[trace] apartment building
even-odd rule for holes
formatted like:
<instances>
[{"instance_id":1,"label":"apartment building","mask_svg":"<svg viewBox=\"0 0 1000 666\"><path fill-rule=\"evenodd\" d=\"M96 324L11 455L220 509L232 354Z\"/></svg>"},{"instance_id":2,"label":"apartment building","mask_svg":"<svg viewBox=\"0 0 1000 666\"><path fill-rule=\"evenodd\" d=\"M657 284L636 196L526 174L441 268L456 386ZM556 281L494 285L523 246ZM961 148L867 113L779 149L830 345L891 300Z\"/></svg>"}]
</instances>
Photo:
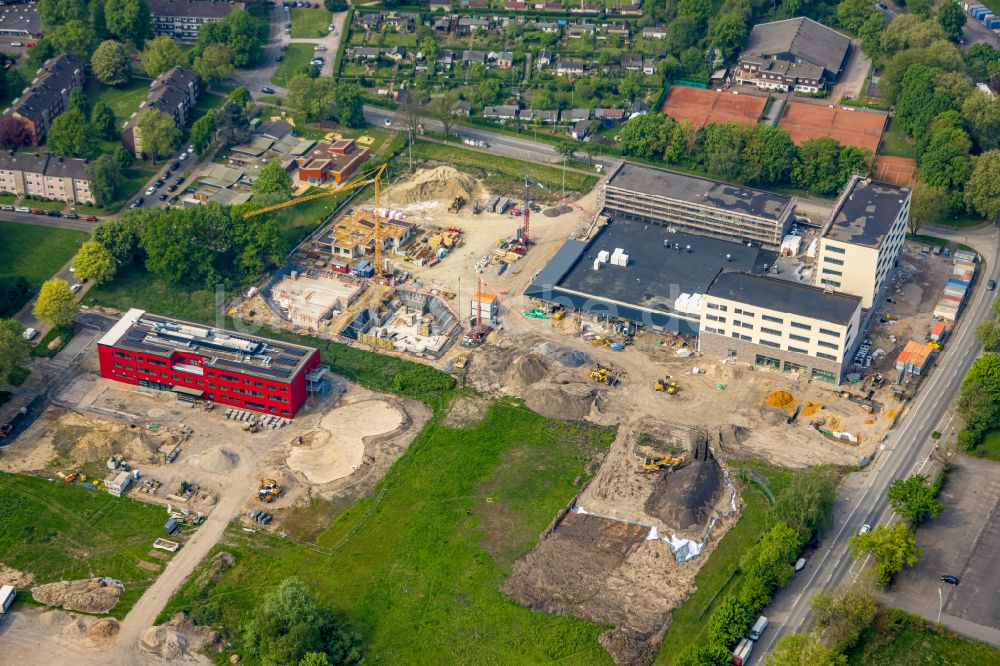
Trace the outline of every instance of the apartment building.
<instances>
[{"instance_id":1,"label":"apartment building","mask_svg":"<svg viewBox=\"0 0 1000 666\"><path fill-rule=\"evenodd\" d=\"M51 153L34 153L10 151L0 154L0 192L7 192L19 195L27 195L76 204L94 204L95 200L91 192L86 160L56 156Z\"/></svg>"},{"instance_id":2,"label":"apartment building","mask_svg":"<svg viewBox=\"0 0 1000 666\"><path fill-rule=\"evenodd\" d=\"M31 84L19 97L14 100L3 115L12 115L23 123L31 136L32 145L37 146L44 143L53 119L67 109L70 94L74 88L82 88L84 80L84 62L68 53L47 60L39 70Z\"/></svg>"},{"instance_id":3,"label":"apartment building","mask_svg":"<svg viewBox=\"0 0 1000 666\"><path fill-rule=\"evenodd\" d=\"M891 281L887 279L897 264L905 239L912 193L908 188L877 182L867 178L856 176L851 179L822 228L818 241L815 280L817 286L860 296L864 308L871 308L880 298L884 289Z\"/></svg>"},{"instance_id":4,"label":"apartment building","mask_svg":"<svg viewBox=\"0 0 1000 666\"><path fill-rule=\"evenodd\" d=\"M702 352L787 372L797 372L811 379L838 384L846 371L861 325L861 297L848 294L834 293L812 286L765 276L725 271L717 277L702 298L702 314L699 336L699 347Z\"/></svg>"},{"instance_id":5,"label":"apartment building","mask_svg":"<svg viewBox=\"0 0 1000 666\"><path fill-rule=\"evenodd\" d=\"M181 129L191 120L192 112L197 100L199 92L197 77L193 71L183 66L176 66L161 74L152 84L146 100L140 104L139 110L133 113L122 130L122 144L141 159L143 155L141 133L136 125L138 115L143 109L150 108L160 110L172 117L176 126Z\"/></svg>"},{"instance_id":6,"label":"apartment building","mask_svg":"<svg viewBox=\"0 0 1000 666\"><path fill-rule=\"evenodd\" d=\"M196 41L202 24L220 21L235 10L244 10L244 3L208 0L147 0L155 35L166 35L182 41Z\"/></svg>"},{"instance_id":7,"label":"apartment building","mask_svg":"<svg viewBox=\"0 0 1000 666\"><path fill-rule=\"evenodd\" d=\"M603 206L608 216L625 217L662 225L678 230L738 242L752 242L766 248L777 249L790 223L795 201L791 198L741 186L722 183L658 168L624 162L611 174L603 189Z\"/></svg>"},{"instance_id":8,"label":"apartment building","mask_svg":"<svg viewBox=\"0 0 1000 666\"><path fill-rule=\"evenodd\" d=\"M837 81L846 63L851 47L850 38L843 34L808 18L798 17L792 19L758 24L752 29L745 46L739 57L739 65L734 75L737 82L754 85L765 89L788 90L792 89L804 92L816 92Z\"/></svg>"}]
</instances>

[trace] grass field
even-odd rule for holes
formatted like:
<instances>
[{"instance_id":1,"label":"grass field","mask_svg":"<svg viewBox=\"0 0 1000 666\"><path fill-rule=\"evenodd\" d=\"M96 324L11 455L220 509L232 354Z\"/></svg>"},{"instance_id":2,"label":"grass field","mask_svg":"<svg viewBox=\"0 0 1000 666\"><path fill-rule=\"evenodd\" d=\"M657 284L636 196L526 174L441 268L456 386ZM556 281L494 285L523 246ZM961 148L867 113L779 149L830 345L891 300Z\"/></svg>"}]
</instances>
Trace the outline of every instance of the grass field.
<instances>
[{"instance_id":1,"label":"grass field","mask_svg":"<svg viewBox=\"0 0 1000 666\"><path fill-rule=\"evenodd\" d=\"M122 618L156 576L136 565L149 551L154 540L162 535L164 516L162 508L125 498L116 498L103 491L96 491L38 478L0 473L0 493L4 498L0 506L0 561L9 566L33 574L37 584L99 576L110 576L124 582L125 593L110 614Z\"/></svg>"},{"instance_id":2,"label":"grass field","mask_svg":"<svg viewBox=\"0 0 1000 666\"><path fill-rule=\"evenodd\" d=\"M673 615L672 622L662 642L655 663L660 665L673 664L673 658L691 643L699 642L706 629L708 616L716 601L724 598L726 592L736 587L742 578L742 574L737 571L740 558L749 546L755 543L768 526L768 512L771 507L769 500L761 489L752 483L741 483L741 494L747 504L737 524L723 537L722 541L696 576L697 589ZM751 462L744 464L767 479L772 492L777 495L790 481L792 474L789 470L768 466L761 463Z\"/></svg>"},{"instance_id":3,"label":"grass field","mask_svg":"<svg viewBox=\"0 0 1000 666\"><path fill-rule=\"evenodd\" d=\"M563 181L563 171L560 167L522 161L506 157L501 157L484 152L470 150L454 145L446 145L425 141L415 141L413 148L414 158L439 161L460 168L480 170L486 174L486 184L493 189L513 187L515 183L520 183L518 191L522 190L525 175L542 183L553 192L560 192ZM586 192L593 188L599 177L569 171L565 171L565 185L567 191Z\"/></svg>"},{"instance_id":4,"label":"grass field","mask_svg":"<svg viewBox=\"0 0 1000 666\"><path fill-rule=\"evenodd\" d=\"M49 210L56 210L61 211L65 209L67 205L66 202L60 201L36 200L34 199L22 198L22 205L32 208L35 208L48 211Z\"/></svg>"},{"instance_id":5,"label":"grass field","mask_svg":"<svg viewBox=\"0 0 1000 666\"><path fill-rule=\"evenodd\" d=\"M0 277L21 275L27 279L33 291L37 291L42 282L53 276L58 270L74 256L77 250L88 237L87 232L0 221L0 236L4 241L4 260L0 262Z\"/></svg>"},{"instance_id":6,"label":"grass field","mask_svg":"<svg viewBox=\"0 0 1000 666\"><path fill-rule=\"evenodd\" d=\"M284 55L284 59L277 68L271 78L271 83L285 88L298 71L308 65L313 56L313 47L311 44L293 43L288 48Z\"/></svg>"},{"instance_id":7,"label":"grass field","mask_svg":"<svg viewBox=\"0 0 1000 666\"><path fill-rule=\"evenodd\" d=\"M291 38L314 38L325 37L328 33L328 27L332 20L333 13L320 6L320 8L293 8L290 13L292 26L291 33Z\"/></svg>"},{"instance_id":8,"label":"grass field","mask_svg":"<svg viewBox=\"0 0 1000 666\"><path fill-rule=\"evenodd\" d=\"M83 299L83 303L89 305L100 305L126 310L132 307L137 307L161 314L206 322L215 322L215 293L203 290L194 290L182 285L170 285L146 272L142 266L134 266L121 270L112 282L90 289Z\"/></svg>"},{"instance_id":9,"label":"grass field","mask_svg":"<svg viewBox=\"0 0 1000 666\"><path fill-rule=\"evenodd\" d=\"M888 127L883 136L883 141L881 154L892 156L912 158L916 158L916 147L899 126L895 119L891 119Z\"/></svg>"},{"instance_id":10,"label":"grass field","mask_svg":"<svg viewBox=\"0 0 1000 666\"><path fill-rule=\"evenodd\" d=\"M848 653L848 665L853 666L895 666L899 664L925 664L929 666L946 666L995 665L1000 664L1000 652L988 645L967 639L923 619L896 609L883 609L879 611L874 625L863 634L860 642Z\"/></svg>"},{"instance_id":11,"label":"grass field","mask_svg":"<svg viewBox=\"0 0 1000 666\"><path fill-rule=\"evenodd\" d=\"M237 564L217 583L200 588L196 572L160 616L161 621L177 610L186 610L220 628L239 650L238 628L259 604L268 589L287 576L298 576L348 619L362 638L369 663L612 663L596 640L603 628L578 619L534 613L507 600L499 589L515 558L531 549L552 517L575 493L574 479L583 472L585 461L609 445L614 432L545 419L521 406L496 403L478 426L458 430L441 427L436 416L370 497L354 504L309 546L230 528L220 549L235 553Z\"/></svg>"},{"instance_id":12,"label":"grass field","mask_svg":"<svg viewBox=\"0 0 1000 666\"><path fill-rule=\"evenodd\" d=\"M986 433L981 442L975 449L967 452L969 455L996 461L1000 461L1000 430L994 430Z\"/></svg>"},{"instance_id":13,"label":"grass field","mask_svg":"<svg viewBox=\"0 0 1000 666\"><path fill-rule=\"evenodd\" d=\"M93 107L99 100L108 105L114 113L119 127L130 117L132 113L138 110L140 103L148 97L151 80L147 79L134 79L127 84L120 86L107 86L102 84L95 79L91 78L87 81L86 91Z\"/></svg>"}]
</instances>

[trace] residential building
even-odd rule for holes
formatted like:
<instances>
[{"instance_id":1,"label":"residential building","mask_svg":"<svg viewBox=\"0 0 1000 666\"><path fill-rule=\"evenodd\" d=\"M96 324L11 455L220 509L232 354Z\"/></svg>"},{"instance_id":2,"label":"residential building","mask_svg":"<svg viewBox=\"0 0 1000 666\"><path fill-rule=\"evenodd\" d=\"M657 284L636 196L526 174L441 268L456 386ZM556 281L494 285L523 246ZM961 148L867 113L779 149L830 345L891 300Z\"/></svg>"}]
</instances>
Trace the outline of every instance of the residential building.
<instances>
[{"instance_id":1,"label":"residential building","mask_svg":"<svg viewBox=\"0 0 1000 666\"><path fill-rule=\"evenodd\" d=\"M452 7L450 0L430 0L428 7L430 12L447 12L451 11Z\"/></svg>"},{"instance_id":2,"label":"residential building","mask_svg":"<svg viewBox=\"0 0 1000 666\"><path fill-rule=\"evenodd\" d=\"M550 50L546 48L541 48L537 54L534 60L535 67L540 70L550 66L552 61L552 55Z\"/></svg>"},{"instance_id":3,"label":"residential building","mask_svg":"<svg viewBox=\"0 0 1000 666\"><path fill-rule=\"evenodd\" d=\"M574 123L583 120L588 120L590 117L590 110L583 108L575 108L563 111L560 116L561 122Z\"/></svg>"},{"instance_id":4,"label":"residential building","mask_svg":"<svg viewBox=\"0 0 1000 666\"><path fill-rule=\"evenodd\" d=\"M386 57L395 62L401 62L407 58L407 52L406 47L399 45L395 45L386 52Z\"/></svg>"},{"instance_id":5,"label":"residential building","mask_svg":"<svg viewBox=\"0 0 1000 666\"><path fill-rule=\"evenodd\" d=\"M566 27L566 36L572 39L576 39L593 36L597 31L596 26L592 24L585 24L571 24Z\"/></svg>"},{"instance_id":6,"label":"residential building","mask_svg":"<svg viewBox=\"0 0 1000 666\"><path fill-rule=\"evenodd\" d=\"M219 21L234 11L244 9L244 3L209 0L147 0L155 35L167 35L182 41L196 41L202 25Z\"/></svg>"},{"instance_id":7,"label":"residential building","mask_svg":"<svg viewBox=\"0 0 1000 666\"><path fill-rule=\"evenodd\" d=\"M740 56L736 77L738 82L785 90L801 86L801 89L822 88L824 84L837 81L847 60L850 49L850 39L845 35L808 18L799 17L781 21L759 24L754 27ZM793 67L775 64L768 65L766 61L783 61L797 66ZM776 87L780 81L787 88ZM823 83L816 84L817 76Z\"/></svg>"},{"instance_id":8,"label":"residential building","mask_svg":"<svg viewBox=\"0 0 1000 666\"><path fill-rule=\"evenodd\" d=\"M560 58L556 71L557 75L562 76L582 75L587 71L587 67L583 60L576 58Z\"/></svg>"},{"instance_id":9,"label":"residential building","mask_svg":"<svg viewBox=\"0 0 1000 666\"><path fill-rule=\"evenodd\" d=\"M464 67L468 67L476 63L486 64L486 53L482 51L472 50L464 50L462 56L462 63Z\"/></svg>"},{"instance_id":10,"label":"residential building","mask_svg":"<svg viewBox=\"0 0 1000 666\"><path fill-rule=\"evenodd\" d=\"M342 183L368 158L368 148L357 146L353 139L341 139L332 142L324 141L318 142L309 154L293 161L292 167L296 169L296 174L299 181L313 185L323 185L331 182Z\"/></svg>"},{"instance_id":11,"label":"residential building","mask_svg":"<svg viewBox=\"0 0 1000 666\"><path fill-rule=\"evenodd\" d=\"M848 368L861 325L861 298L854 295L827 292L817 287L766 276L724 271L716 278L702 298L702 318L699 335L699 348L701 352L787 372L797 372L811 380L839 383Z\"/></svg>"},{"instance_id":12,"label":"residential building","mask_svg":"<svg viewBox=\"0 0 1000 666\"><path fill-rule=\"evenodd\" d=\"M623 122L626 118L626 113L624 109L613 109L597 108L594 112L595 118L605 126L611 126Z\"/></svg>"},{"instance_id":13,"label":"residential building","mask_svg":"<svg viewBox=\"0 0 1000 666\"><path fill-rule=\"evenodd\" d=\"M608 214L615 217L624 216L689 232L739 242L752 242L771 249L777 249L791 221L793 199L780 195L709 180L658 168L624 162L611 173L604 187L603 204Z\"/></svg>"},{"instance_id":14,"label":"residential building","mask_svg":"<svg viewBox=\"0 0 1000 666\"><path fill-rule=\"evenodd\" d=\"M911 192L908 188L876 182L868 178L853 176L821 229L818 241L815 279L817 286L861 296L863 308L871 308L880 301L883 290L891 284L890 275L897 265L904 242L910 210Z\"/></svg>"},{"instance_id":15,"label":"residential building","mask_svg":"<svg viewBox=\"0 0 1000 666\"><path fill-rule=\"evenodd\" d=\"M38 71L30 86L18 97L13 102L3 115L12 115L24 124L31 137L32 145L37 146L44 143L53 119L67 109L71 92L75 88L82 88L84 80L84 62L72 55L64 54L47 60Z\"/></svg>"},{"instance_id":16,"label":"residential building","mask_svg":"<svg viewBox=\"0 0 1000 666\"><path fill-rule=\"evenodd\" d=\"M665 26L647 26L642 28L642 37L646 39L657 39L662 40L666 38L667 32Z\"/></svg>"},{"instance_id":17,"label":"residential building","mask_svg":"<svg viewBox=\"0 0 1000 666\"><path fill-rule=\"evenodd\" d=\"M489 30L492 26L491 20L487 18L471 17L463 17L458 20L456 28L456 34L463 35L476 32Z\"/></svg>"},{"instance_id":18,"label":"residential building","mask_svg":"<svg viewBox=\"0 0 1000 666\"><path fill-rule=\"evenodd\" d=\"M35 3L30 4L6 5L0 7L0 36L25 39L34 39L42 36L42 28L40 19Z\"/></svg>"},{"instance_id":19,"label":"residential building","mask_svg":"<svg viewBox=\"0 0 1000 666\"><path fill-rule=\"evenodd\" d=\"M514 56L512 52L508 51L501 51L503 52L491 53L489 60L497 67L501 69L509 69L513 66Z\"/></svg>"},{"instance_id":20,"label":"residential building","mask_svg":"<svg viewBox=\"0 0 1000 666\"><path fill-rule=\"evenodd\" d=\"M519 119L523 121L538 121L542 123L548 123L553 124L559 122L559 110L541 110L525 109L520 111L519 115Z\"/></svg>"},{"instance_id":21,"label":"residential building","mask_svg":"<svg viewBox=\"0 0 1000 666\"><path fill-rule=\"evenodd\" d=\"M176 127L183 128L192 120L192 113L198 99L199 91L197 76L192 70L180 64L161 74L150 86L150 91L146 100L141 103L138 111L134 112L126 123L121 135L122 142L136 157L141 159L144 153L140 131L136 124L139 114L145 109L158 109L172 118Z\"/></svg>"},{"instance_id":22,"label":"residential building","mask_svg":"<svg viewBox=\"0 0 1000 666\"><path fill-rule=\"evenodd\" d=\"M315 348L166 318L133 307L97 343L101 377L145 388L171 392L183 400L205 400L292 419L302 407L308 395L321 394L329 390L328 368L321 366L319 350Z\"/></svg>"},{"instance_id":23,"label":"residential building","mask_svg":"<svg viewBox=\"0 0 1000 666\"><path fill-rule=\"evenodd\" d=\"M499 106L492 106L484 107L483 113L483 117L502 120L512 120L518 117L519 108L515 105L503 105Z\"/></svg>"},{"instance_id":24,"label":"residential building","mask_svg":"<svg viewBox=\"0 0 1000 666\"><path fill-rule=\"evenodd\" d=\"M59 157L50 153L34 153L9 151L0 153L0 192L5 192L67 202L73 204L94 204L95 200L91 192L89 177L87 170L88 160Z\"/></svg>"},{"instance_id":25,"label":"residential building","mask_svg":"<svg viewBox=\"0 0 1000 666\"><path fill-rule=\"evenodd\" d=\"M587 120L580 120L573 124L570 133L573 139L581 141L585 141L589 138L591 131L591 121Z\"/></svg>"},{"instance_id":26,"label":"residential building","mask_svg":"<svg viewBox=\"0 0 1000 666\"><path fill-rule=\"evenodd\" d=\"M623 53L620 59L621 67L627 71L639 71L642 69L643 57L641 54L635 53Z\"/></svg>"}]
</instances>

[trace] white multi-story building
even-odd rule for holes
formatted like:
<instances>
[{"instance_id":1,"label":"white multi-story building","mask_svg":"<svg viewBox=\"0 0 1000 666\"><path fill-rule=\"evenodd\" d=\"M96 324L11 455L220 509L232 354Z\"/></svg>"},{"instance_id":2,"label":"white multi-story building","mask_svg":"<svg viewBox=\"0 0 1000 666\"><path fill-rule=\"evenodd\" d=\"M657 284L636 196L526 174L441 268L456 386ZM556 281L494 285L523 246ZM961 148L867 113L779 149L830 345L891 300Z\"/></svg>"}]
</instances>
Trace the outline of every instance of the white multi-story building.
<instances>
[{"instance_id":1,"label":"white multi-story building","mask_svg":"<svg viewBox=\"0 0 1000 666\"><path fill-rule=\"evenodd\" d=\"M93 204L95 200L91 192L86 160L59 157L49 153L10 152L0 153L0 192L8 192L20 195L27 195L76 204Z\"/></svg>"},{"instance_id":2,"label":"white multi-story building","mask_svg":"<svg viewBox=\"0 0 1000 666\"><path fill-rule=\"evenodd\" d=\"M856 175L848 184L822 228L818 242L815 282L817 286L861 296L863 308L871 308L879 299L888 277L897 264L904 243L910 209L911 191L907 188L877 182Z\"/></svg>"},{"instance_id":3,"label":"white multi-story building","mask_svg":"<svg viewBox=\"0 0 1000 666\"><path fill-rule=\"evenodd\" d=\"M197 40L201 26L205 24L220 21L234 11L244 9L244 3L212 0L149 0L148 4L155 35L167 35L179 40L192 41Z\"/></svg>"}]
</instances>

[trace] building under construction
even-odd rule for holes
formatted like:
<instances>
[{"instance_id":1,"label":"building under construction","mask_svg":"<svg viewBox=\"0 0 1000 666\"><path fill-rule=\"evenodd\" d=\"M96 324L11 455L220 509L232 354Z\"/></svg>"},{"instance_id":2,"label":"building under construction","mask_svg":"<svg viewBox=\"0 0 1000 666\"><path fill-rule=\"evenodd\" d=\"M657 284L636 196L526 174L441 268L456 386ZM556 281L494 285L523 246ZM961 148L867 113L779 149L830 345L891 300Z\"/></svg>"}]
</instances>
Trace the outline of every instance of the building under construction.
<instances>
[{"instance_id":1,"label":"building under construction","mask_svg":"<svg viewBox=\"0 0 1000 666\"><path fill-rule=\"evenodd\" d=\"M342 217L334 221L320 234L315 243L319 248L328 252L335 258L350 260L373 254L375 249L375 210L371 207L351 209ZM380 228L382 239L382 251L392 251L398 254L406 244L418 231L417 225L406 221L402 216L391 211L382 210L380 216Z\"/></svg>"},{"instance_id":2,"label":"building under construction","mask_svg":"<svg viewBox=\"0 0 1000 666\"><path fill-rule=\"evenodd\" d=\"M398 288L391 296L374 307L363 310L345 328L341 333L344 338L366 344L379 349L400 351L431 358L440 358L460 336L462 331L458 317L443 300L432 294L414 289Z\"/></svg>"},{"instance_id":3,"label":"building under construction","mask_svg":"<svg viewBox=\"0 0 1000 666\"><path fill-rule=\"evenodd\" d=\"M360 279L330 273L325 271L313 275L303 274L296 270L291 270L271 286L266 296L281 309L282 313L293 325L316 331L335 315L346 310L364 290L365 283Z\"/></svg>"}]
</instances>

